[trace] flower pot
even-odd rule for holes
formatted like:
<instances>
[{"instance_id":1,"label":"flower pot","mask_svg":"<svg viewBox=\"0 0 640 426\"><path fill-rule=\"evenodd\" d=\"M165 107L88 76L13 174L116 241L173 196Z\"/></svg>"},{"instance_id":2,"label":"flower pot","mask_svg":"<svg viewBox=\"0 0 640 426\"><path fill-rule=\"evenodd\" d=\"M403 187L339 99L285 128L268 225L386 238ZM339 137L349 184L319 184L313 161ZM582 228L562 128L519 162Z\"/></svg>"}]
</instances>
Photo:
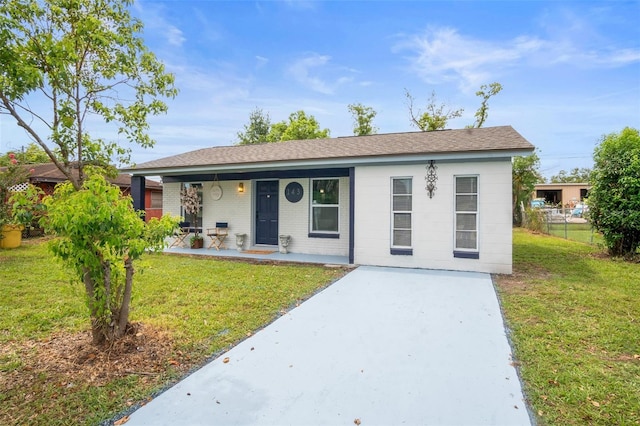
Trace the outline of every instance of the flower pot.
<instances>
[{"instance_id":1,"label":"flower pot","mask_svg":"<svg viewBox=\"0 0 640 426\"><path fill-rule=\"evenodd\" d=\"M10 224L6 225L3 225L1 229L0 248L10 249L11 248L16 248L21 245L23 225L15 224Z\"/></svg>"},{"instance_id":2,"label":"flower pot","mask_svg":"<svg viewBox=\"0 0 640 426\"><path fill-rule=\"evenodd\" d=\"M242 252L244 250L243 246L246 238L246 234L242 233L237 233L235 234L236 238L236 244L238 252Z\"/></svg>"},{"instance_id":3,"label":"flower pot","mask_svg":"<svg viewBox=\"0 0 640 426\"><path fill-rule=\"evenodd\" d=\"M291 239L291 235L279 235L280 247L279 253L286 254L288 253L288 247L290 243Z\"/></svg>"},{"instance_id":4,"label":"flower pot","mask_svg":"<svg viewBox=\"0 0 640 426\"><path fill-rule=\"evenodd\" d=\"M203 248L204 240L205 239L199 238L192 240L190 246L193 249L198 249Z\"/></svg>"}]
</instances>

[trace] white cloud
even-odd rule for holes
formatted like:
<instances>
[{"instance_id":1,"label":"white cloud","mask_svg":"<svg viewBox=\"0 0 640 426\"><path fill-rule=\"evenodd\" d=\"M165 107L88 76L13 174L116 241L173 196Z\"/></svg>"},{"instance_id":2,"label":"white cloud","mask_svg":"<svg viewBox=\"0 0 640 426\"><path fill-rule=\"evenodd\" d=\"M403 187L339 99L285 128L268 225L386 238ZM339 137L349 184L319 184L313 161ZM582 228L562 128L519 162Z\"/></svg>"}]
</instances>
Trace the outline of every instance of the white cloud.
<instances>
[{"instance_id":1,"label":"white cloud","mask_svg":"<svg viewBox=\"0 0 640 426\"><path fill-rule=\"evenodd\" d=\"M184 34L179 28L172 24L165 18L166 10L164 6L160 4L140 1L136 1L133 7L136 13L144 23L146 34L154 34L162 39L172 47L181 47L186 40Z\"/></svg>"},{"instance_id":2,"label":"white cloud","mask_svg":"<svg viewBox=\"0 0 640 426\"><path fill-rule=\"evenodd\" d=\"M181 30L174 26L170 25L167 29L166 34L166 38L170 45L177 47L181 47L186 40Z\"/></svg>"},{"instance_id":3,"label":"white cloud","mask_svg":"<svg viewBox=\"0 0 640 426\"><path fill-rule=\"evenodd\" d=\"M571 37L568 30L561 33L553 32L550 38L523 35L502 41L485 40L460 34L456 29L444 27L427 28L423 34L402 36L394 48L394 52L410 51L408 58L411 70L430 84L436 84L444 82L457 82L462 90L467 91L494 80L509 68L522 65L526 63L538 68L547 68L562 64L586 69L591 68L616 68L640 62L640 48L617 48L603 42L603 47L596 45L585 45L579 37ZM573 32L586 32L584 28L574 22L571 28Z\"/></svg>"},{"instance_id":4,"label":"white cloud","mask_svg":"<svg viewBox=\"0 0 640 426\"><path fill-rule=\"evenodd\" d=\"M302 85L314 91L325 94L333 94L339 86L349 83L353 81L353 77L349 75L342 75L322 78L319 74L332 74L343 73L345 69L340 67L329 66L331 57L327 55L312 54L296 61L288 67L287 72L291 76ZM349 74L353 73L353 70L346 69L346 70Z\"/></svg>"},{"instance_id":5,"label":"white cloud","mask_svg":"<svg viewBox=\"0 0 640 426\"><path fill-rule=\"evenodd\" d=\"M408 50L413 53L409 58L412 70L432 85L447 81L457 81L464 90L475 87L494 79L493 75L501 68L514 65L526 55L541 49L544 44L540 39L525 37L520 37L502 44L463 36L456 30L452 28L430 28L423 34L406 37L394 47L394 51L404 51Z\"/></svg>"},{"instance_id":6,"label":"white cloud","mask_svg":"<svg viewBox=\"0 0 640 426\"><path fill-rule=\"evenodd\" d=\"M258 55L255 56L256 62L256 68L259 68L257 69L264 67L269 61L269 59L265 57Z\"/></svg>"}]
</instances>

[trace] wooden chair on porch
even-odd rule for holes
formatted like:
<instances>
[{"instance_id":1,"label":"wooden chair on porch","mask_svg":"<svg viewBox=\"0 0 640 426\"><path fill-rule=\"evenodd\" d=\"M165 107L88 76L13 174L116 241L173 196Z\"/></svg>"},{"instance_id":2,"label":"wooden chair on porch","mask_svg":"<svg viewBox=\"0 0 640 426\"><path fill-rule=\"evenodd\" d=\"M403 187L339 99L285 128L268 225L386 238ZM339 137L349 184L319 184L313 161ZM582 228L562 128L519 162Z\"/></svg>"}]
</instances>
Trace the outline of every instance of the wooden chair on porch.
<instances>
[{"instance_id":1,"label":"wooden chair on porch","mask_svg":"<svg viewBox=\"0 0 640 426\"><path fill-rule=\"evenodd\" d=\"M208 247L209 249L213 247L217 250L220 250L220 248L224 248L224 244L225 240L228 235L228 231L229 227L227 222L216 222L216 226L213 228L207 228L207 236L211 238L211 242Z\"/></svg>"},{"instance_id":2,"label":"wooden chair on porch","mask_svg":"<svg viewBox=\"0 0 640 426\"><path fill-rule=\"evenodd\" d=\"M170 246L170 248L179 246L182 247L186 247L185 239L189 234L190 222L179 222L179 228L176 229L173 234L174 240Z\"/></svg>"}]
</instances>

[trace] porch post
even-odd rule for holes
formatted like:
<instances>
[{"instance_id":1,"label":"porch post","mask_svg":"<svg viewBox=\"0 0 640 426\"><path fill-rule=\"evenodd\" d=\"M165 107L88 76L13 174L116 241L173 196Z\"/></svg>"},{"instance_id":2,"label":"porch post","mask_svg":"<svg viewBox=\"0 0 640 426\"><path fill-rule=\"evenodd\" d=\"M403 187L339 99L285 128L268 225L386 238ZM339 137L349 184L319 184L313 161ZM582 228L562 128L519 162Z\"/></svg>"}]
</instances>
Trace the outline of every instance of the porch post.
<instances>
[{"instance_id":1,"label":"porch post","mask_svg":"<svg viewBox=\"0 0 640 426\"><path fill-rule=\"evenodd\" d=\"M145 211L145 176L139 176L135 175L131 177L131 195L133 199L133 206L135 210L140 211L140 210Z\"/></svg>"},{"instance_id":2,"label":"porch post","mask_svg":"<svg viewBox=\"0 0 640 426\"><path fill-rule=\"evenodd\" d=\"M355 168L350 166L349 171L349 264L354 264L354 250L355 228L354 224L355 212Z\"/></svg>"}]
</instances>

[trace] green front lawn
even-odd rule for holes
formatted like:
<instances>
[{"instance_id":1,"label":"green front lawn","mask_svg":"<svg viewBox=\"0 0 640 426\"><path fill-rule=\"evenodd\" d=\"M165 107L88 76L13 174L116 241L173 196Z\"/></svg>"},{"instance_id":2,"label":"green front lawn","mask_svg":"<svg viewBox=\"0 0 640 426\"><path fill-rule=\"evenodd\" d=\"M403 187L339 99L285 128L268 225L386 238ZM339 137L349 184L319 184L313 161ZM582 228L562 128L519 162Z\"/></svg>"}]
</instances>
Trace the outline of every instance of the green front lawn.
<instances>
[{"instance_id":1,"label":"green front lawn","mask_svg":"<svg viewBox=\"0 0 640 426\"><path fill-rule=\"evenodd\" d=\"M0 402L0 424L62 425L67 424L96 424L131 406L149 398L155 390L166 386L191 369L200 365L209 357L229 347L275 319L283 312L343 275L345 270L317 266L258 264L169 255L148 255L138 264L130 320L142 324L136 334L105 355L96 354L89 344L88 318L83 299L83 287L79 284L71 284L69 278L42 243L28 243L15 250L0 250Z\"/></svg>"},{"instance_id":2,"label":"green front lawn","mask_svg":"<svg viewBox=\"0 0 640 426\"><path fill-rule=\"evenodd\" d=\"M525 383L525 391L541 424L556 425L640 425L640 265L607 258L598 248L549 236L535 235L516 228L514 232L514 275L497 277L499 294L515 348L515 355Z\"/></svg>"},{"instance_id":3,"label":"green front lawn","mask_svg":"<svg viewBox=\"0 0 640 426\"><path fill-rule=\"evenodd\" d=\"M42 244L29 244L17 249L0 252L0 424L96 424L150 397L154 391L176 381L181 375L273 320L279 313L342 275L345 271L316 267L242 263L199 258L162 255L147 255L138 269L131 320L142 324L134 337L102 357L86 347L89 335L81 285L73 285ZM556 238L514 230L514 275L497 277L499 295L515 348L515 356L525 383L525 392L541 425L640 424L640 265L608 259L596 247Z\"/></svg>"}]
</instances>

